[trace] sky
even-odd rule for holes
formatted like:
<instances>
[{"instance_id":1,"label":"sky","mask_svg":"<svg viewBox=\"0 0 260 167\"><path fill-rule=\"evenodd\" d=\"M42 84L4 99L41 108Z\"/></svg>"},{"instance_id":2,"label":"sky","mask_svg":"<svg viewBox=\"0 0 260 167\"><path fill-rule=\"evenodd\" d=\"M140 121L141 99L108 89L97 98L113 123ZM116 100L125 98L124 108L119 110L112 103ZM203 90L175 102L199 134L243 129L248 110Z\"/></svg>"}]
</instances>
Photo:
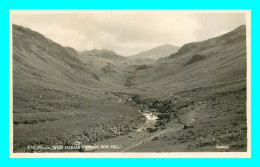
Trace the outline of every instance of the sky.
<instances>
[{"instance_id":1,"label":"sky","mask_svg":"<svg viewBox=\"0 0 260 167\"><path fill-rule=\"evenodd\" d=\"M112 50L121 55L128 56L136 54L142 51L148 50L161 45L168 44L176 46L181 46L187 43L205 40L231 31L241 25L246 24L246 14L241 12L239 13L219 13L191 12L168 10L95 10L86 10L79 12L71 12L67 11L61 12L41 12L30 14L21 12L12 15L12 23L29 28L42 34L46 37L64 46L72 47L79 51L97 49L107 49Z\"/></svg>"}]
</instances>

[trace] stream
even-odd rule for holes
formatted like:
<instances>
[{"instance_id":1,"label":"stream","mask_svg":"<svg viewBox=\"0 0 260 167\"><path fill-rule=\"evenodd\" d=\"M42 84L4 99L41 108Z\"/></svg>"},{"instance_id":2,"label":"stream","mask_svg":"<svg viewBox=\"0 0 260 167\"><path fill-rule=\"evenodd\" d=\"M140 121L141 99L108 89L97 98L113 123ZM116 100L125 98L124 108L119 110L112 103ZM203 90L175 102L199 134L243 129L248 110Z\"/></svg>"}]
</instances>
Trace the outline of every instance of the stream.
<instances>
[{"instance_id":1,"label":"stream","mask_svg":"<svg viewBox=\"0 0 260 167\"><path fill-rule=\"evenodd\" d=\"M141 132L145 130L150 127L153 127L155 125L158 118L154 113L143 113L145 114L141 114L144 115L146 117L146 121L141 127L137 129L137 132Z\"/></svg>"}]
</instances>

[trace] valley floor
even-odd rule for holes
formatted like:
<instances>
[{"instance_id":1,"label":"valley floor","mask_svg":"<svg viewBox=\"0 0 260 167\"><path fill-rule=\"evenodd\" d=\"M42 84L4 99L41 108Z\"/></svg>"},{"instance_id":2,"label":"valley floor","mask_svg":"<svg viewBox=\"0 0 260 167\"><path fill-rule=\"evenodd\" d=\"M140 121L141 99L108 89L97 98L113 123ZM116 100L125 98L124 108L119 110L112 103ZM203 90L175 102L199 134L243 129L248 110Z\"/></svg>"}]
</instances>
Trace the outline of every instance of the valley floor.
<instances>
[{"instance_id":1,"label":"valley floor","mask_svg":"<svg viewBox=\"0 0 260 167\"><path fill-rule=\"evenodd\" d=\"M210 87L203 87L177 92L166 98L162 98L158 94L158 98L148 98L144 92L137 91L133 94L133 88L125 90L128 92L109 92L105 93L106 97L114 106L111 110L116 109L118 113L113 112L110 118L106 113L99 113L107 118L100 119L95 119L95 115L80 115L74 118L67 118L35 124L23 124L15 125L14 129L15 139L15 151L20 152L45 152L47 151L28 148L25 145L57 145L80 146L80 148L75 150L58 150L63 152L70 151L74 151L87 152L91 151L98 152L185 152L208 151L213 152L242 151L246 151L247 147L246 97L245 81L240 81L233 84L224 85L213 85ZM96 149L83 147L86 146L99 146ZM46 152L53 151L58 151L50 149ZM30 139L35 137L35 141ZM99 122L94 121L99 120Z\"/></svg>"}]
</instances>

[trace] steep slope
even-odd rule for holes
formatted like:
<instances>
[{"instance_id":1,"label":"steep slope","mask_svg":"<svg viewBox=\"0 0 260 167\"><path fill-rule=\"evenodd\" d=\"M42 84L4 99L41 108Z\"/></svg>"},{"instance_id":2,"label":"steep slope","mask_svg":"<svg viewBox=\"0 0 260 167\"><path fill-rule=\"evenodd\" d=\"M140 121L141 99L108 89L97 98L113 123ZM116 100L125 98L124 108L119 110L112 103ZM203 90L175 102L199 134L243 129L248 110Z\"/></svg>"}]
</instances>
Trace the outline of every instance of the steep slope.
<instances>
[{"instance_id":1,"label":"steep slope","mask_svg":"<svg viewBox=\"0 0 260 167\"><path fill-rule=\"evenodd\" d=\"M245 26L241 26L233 31L215 38L209 39L204 41L187 44L180 48L178 52L166 58L158 60L153 66L153 67L146 70L138 71L136 83L138 85L153 85L155 84L162 85L173 88L173 90L180 90L189 89L200 86L232 81L237 80L246 80L246 35Z\"/></svg>"},{"instance_id":2,"label":"steep slope","mask_svg":"<svg viewBox=\"0 0 260 167\"><path fill-rule=\"evenodd\" d=\"M174 46L169 44L164 44L166 45L162 45L146 51L144 51L135 55L131 56L129 56L129 58L134 59L140 58L145 59L158 59L164 57L166 57L172 54L177 52L179 48L179 47Z\"/></svg>"},{"instance_id":3,"label":"steep slope","mask_svg":"<svg viewBox=\"0 0 260 167\"><path fill-rule=\"evenodd\" d=\"M186 44L180 48L178 52L168 57L157 60L157 62L139 70L135 69L134 75L131 80L135 93L139 95L137 99L138 104L142 104L145 110L150 110L154 112L160 113L161 118L157 126L157 131L152 133L154 137L148 138L142 142L136 141L139 145L131 148L133 152L140 151L144 152L149 151L158 151L162 150L169 151L247 151L247 106L246 99L247 89L247 72L246 31L246 26L243 25L228 33L220 36L203 41ZM152 144L153 148L149 148Z\"/></svg>"},{"instance_id":4,"label":"steep slope","mask_svg":"<svg viewBox=\"0 0 260 167\"><path fill-rule=\"evenodd\" d=\"M71 144L76 141L89 144L97 140L103 139L104 137L109 138L116 133L108 129L113 128L121 128L121 134L127 133L134 126L141 122L141 117L136 108L124 103L120 103L112 98L107 93L107 81L97 75L91 66L86 65L79 59L76 51L72 48L66 48L46 38L42 35L34 31L17 25L13 25L13 104L14 138L14 151L25 151L28 145L37 145L42 144L46 145L65 144ZM131 118L132 122L128 123Z\"/></svg>"},{"instance_id":5,"label":"steep slope","mask_svg":"<svg viewBox=\"0 0 260 167\"><path fill-rule=\"evenodd\" d=\"M49 77L54 80L60 79L69 82L81 83L82 84L96 85L97 81L94 74L88 69L84 68L83 63L77 58L72 56L60 45L54 42L47 39L42 35L38 33L22 27L14 25L13 27L14 31L13 30L14 62L14 78L23 78L25 74L29 77L38 77L38 79L42 79L45 77ZM88 78L88 81L85 79Z\"/></svg>"}]
</instances>

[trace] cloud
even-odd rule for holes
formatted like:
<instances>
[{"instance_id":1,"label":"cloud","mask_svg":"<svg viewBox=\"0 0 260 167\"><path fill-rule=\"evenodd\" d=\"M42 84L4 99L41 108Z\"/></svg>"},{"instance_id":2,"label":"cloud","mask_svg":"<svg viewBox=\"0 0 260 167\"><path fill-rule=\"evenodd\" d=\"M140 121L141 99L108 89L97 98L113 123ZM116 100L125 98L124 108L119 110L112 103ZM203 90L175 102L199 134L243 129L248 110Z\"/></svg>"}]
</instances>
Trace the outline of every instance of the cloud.
<instances>
[{"instance_id":1,"label":"cloud","mask_svg":"<svg viewBox=\"0 0 260 167\"><path fill-rule=\"evenodd\" d=\"M56 13L52 14L17 14L13 15L13 23L24 26L32 29L59 43L64 46L69 46L79 50L104 49L111 49L122 55L132 55L151 48L168 43L177 46L181 46L186 43L206 39L214 36L225 31L228 31L235 26L239 26L243 21L239 20L242 16L238 15L208 14L202 14L179 12L171 10L159 10L155 11L145 10L139 10L135 11L131 10L101 10L97 11L86 11L80 14L79 13L73 14Z\"/></svg>"}]
</instances>

